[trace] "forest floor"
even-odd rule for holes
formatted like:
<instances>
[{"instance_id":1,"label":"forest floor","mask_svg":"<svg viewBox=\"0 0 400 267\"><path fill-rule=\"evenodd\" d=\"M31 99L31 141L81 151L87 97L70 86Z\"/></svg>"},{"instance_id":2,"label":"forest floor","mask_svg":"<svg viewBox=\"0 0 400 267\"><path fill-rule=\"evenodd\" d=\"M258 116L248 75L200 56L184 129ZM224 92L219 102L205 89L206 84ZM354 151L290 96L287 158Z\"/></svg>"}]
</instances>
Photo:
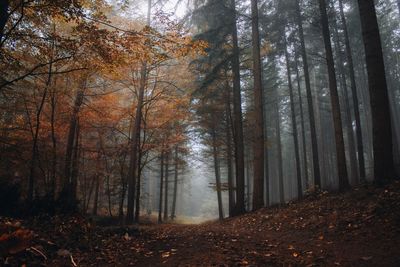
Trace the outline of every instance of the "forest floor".
<instances>
[{"instance_id":1,"label":"forest floor","mask_svg":"<svg viewBox=\"0 0 400 267\"><path fill-rule=\"evenodd\" d=\"M182 225L172 224L132 226L128 228L92 226L87 220L78 216L69 218L43 216L28 220L18 220L7 218L0 218L0 265L17 266L91 266L258 266L400 266L400 183L398 181L379 189L369 186L359 187L346 193L337 195L325 193L314 195L296 203L291 203L284 207L264 209L220 222L212 222L195 225ZM10 234L1 236L1 232Z\"/></svg>"}]
</instances>

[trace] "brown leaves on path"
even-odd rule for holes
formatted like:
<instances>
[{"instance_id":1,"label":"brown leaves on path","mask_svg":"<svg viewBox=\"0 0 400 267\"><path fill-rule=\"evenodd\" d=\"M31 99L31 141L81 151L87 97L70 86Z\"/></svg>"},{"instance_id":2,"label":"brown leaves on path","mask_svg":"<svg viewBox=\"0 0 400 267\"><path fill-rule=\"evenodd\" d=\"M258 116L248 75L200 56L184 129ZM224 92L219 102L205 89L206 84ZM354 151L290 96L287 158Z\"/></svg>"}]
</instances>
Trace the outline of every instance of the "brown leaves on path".
<instances>
[{"instance_id":1,"label":"brown leaves on path","mask_svg":"<svg viewBox=\"0 0 400 267\"><path fill-rule=\"evenodd\" d=\"M221 222L211 222L198 225L178 225L174 224L148 225L127 228L119 227L100 228L91 226L82 218L51 218L46 226L39 222L44 219L33 221L22 221L35 232L30 246L40 251L35 253L28 248L14 255L10 254L3 260L11 265L78 266L397 266L400 257L397 251L400 246L400 182L395 182L383 189L377 189L369 186L357 188L353 191L340 195L322 194L310 196L299 203L290 203L286 207L265 209ZM60 250L68 251L68 258L58 254Z\"/></svg>"}]
</instances>

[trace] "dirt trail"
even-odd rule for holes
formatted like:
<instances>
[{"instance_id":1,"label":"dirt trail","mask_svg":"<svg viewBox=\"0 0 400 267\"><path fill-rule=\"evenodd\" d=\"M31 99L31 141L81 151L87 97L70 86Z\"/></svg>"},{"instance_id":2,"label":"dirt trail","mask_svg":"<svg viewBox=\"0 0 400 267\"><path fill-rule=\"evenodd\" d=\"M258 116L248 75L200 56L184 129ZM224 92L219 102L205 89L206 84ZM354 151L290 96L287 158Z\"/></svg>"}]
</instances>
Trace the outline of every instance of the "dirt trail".
<instances>
[{"instance_id":1,"label":"dirt trail","mask_svg":"<svg viewBox=\"0 0 400 267\"><path fill-rule=\"evenodd\" d=\"M400 266L400 183L396 182L385 188L377 189L372 187L360 188L342 195L320 194L280 209L265 209L239 217L198 225L143 225L127 229L115 227L111 228L94 228L83 221L63 222L63 230L60 234L60 225L53 221L50 228L38 227L39 220L35 222L23 222L36 233L29 249L11 256L7 259L11 266L26 263L28 267L33 265L58 266L99 266L276 266ZM46 255L46 259L32 250L32 246ZM59 249L67 250L63 255Z\"/></svg>"}]
</instances>

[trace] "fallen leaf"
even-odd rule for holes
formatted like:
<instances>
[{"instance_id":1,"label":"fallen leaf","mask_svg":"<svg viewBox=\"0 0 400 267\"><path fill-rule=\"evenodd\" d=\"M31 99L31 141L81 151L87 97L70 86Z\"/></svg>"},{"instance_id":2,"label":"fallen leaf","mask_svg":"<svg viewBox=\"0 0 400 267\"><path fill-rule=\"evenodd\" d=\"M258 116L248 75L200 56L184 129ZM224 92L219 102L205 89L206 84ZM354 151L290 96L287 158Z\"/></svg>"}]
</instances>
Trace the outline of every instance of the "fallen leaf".
<instances>
[{"instance_id":1,"label":"fallen leaf","mask_svg":"<svg viewBox=\"0 0 400 267\"><path fill-rule=\"evenodd\" d=\"M361 257L362 260L367 261L371 260L373 257L372 256L368 256L366 257Z\"/></svg>"}]
</instances>

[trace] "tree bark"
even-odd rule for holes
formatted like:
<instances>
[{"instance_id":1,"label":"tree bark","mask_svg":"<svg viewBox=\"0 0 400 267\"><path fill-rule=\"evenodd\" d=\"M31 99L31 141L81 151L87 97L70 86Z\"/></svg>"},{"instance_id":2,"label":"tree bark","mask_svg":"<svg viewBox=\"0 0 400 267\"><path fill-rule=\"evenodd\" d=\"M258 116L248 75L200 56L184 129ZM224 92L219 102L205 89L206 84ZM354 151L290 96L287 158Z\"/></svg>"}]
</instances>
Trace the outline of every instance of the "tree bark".
<instances>
[{"instance_id":1,"label":"tree bark","mask_svg":"<svg viewBox=\"0 0 400 267\"><path fill-rule=\"evenodd\" d=\"M164 151L162 151L161 154L160 175L160 183L159 200L159 204L158 219L158 223L162 223L162 209L163 189L164 171Z\"/></svg>"},{"instance_id":2,"label":"tree bark","mask_svg":"<svg viewBox=\"0 0 400 267\"><path fill-rule=\"evenodd\" d=\"M372 118L373 140L374 170L374 176L376 183L381 184L387 179L393 178L395 173L394 171L392 139L391 118L389 98L387 84L385 74L385 70L380 35L375 8L373 0L358 0L364 46L365 50L369 89Z\"/></svg>"},{"instance_id":3,"label":"tree bark","mask_svg":"<svg viewBox=\"0 0 400 267\"><path fill-rule=\"evenodd\" d=\"M313 103L313 99L311 89L310 76L305 44L304 35L303 25L300 7L300 0L296 0L296 18L298 27L301 46L301 53L302 57L304 74L306 90L309 115L310 124L311 142L313 161L314 185L321 188L321 182L319 161L318 148L314 111Z\"/></svg>"},{"instance_id":4,"label":"tree bark","mask_svg":"<svg viewBox=\"0 0 400 267\"><path fill-rule=\"evenodd\" d=\"M94 198L93 209L92 214L96 216L98 211L98 207L99 191L100 183L100 179L98 174L96 174L95 180L96 178L95 194Z\"/></svg>"},{"instance_id":5,"label":"tree bark","mask_svg":"<svg viewBox=\"0 0 400 267\"><path fill-rule=\"evenodd\" d=\"M348 89L344 67L344 59L340 43L340 39L338 29L338 25L336 19L336 13L335 18L333 22L333 27L334 45L337 52L337 62L340 80L340 86L343 93L343 98L342 103L344 108L343 109L345 116L346 133L348 142L348 147L350 162L350 170L351 176L350 176L353 181L358 181L357 160L356 149L353 131L353 120L352 120L348 93Z\"/></svg>"},{"instance_id":6,"label":"tree bark","mask_svg":"<svg viewBox=\"0 0 400 267\"><path fill-rule=\"evenodd\" d=\"M278 160L278 184L279 190L280 204L284 204L285 202L284 186L283 173L282 151L281 133L280 126L280 115L279 106L278 101L279 103L278 97L278 93L276 93L276 101L275 105L276 113L276 136Z\"/></svg>"},{"instance_id":7,"label":"tree bark","mask_svg":"<svg viewBox=\"0 0 400 267\"><path fill-rule=\"evenodd\" d=\"M251 0L252 26L252 49L253 65L254 87L254 127L253 131L254 137L253 143L254 163L253 200L252 208L255 210L262 208L264 205L264 124L263 126L264 118L263 96L262 87L261 61L260 54L260 41L258 23L258 0Z\"/></svg>"},{"instance_id":8,"label":"tree bark","mask_svg":"<svg viewBox=\"0 0 400 267\"><path fill-rule=\"evenodd\" d=\"M135 218L135 222L139 224L140 214L140 207L141 187L141 182L143 170L145 164L142 165L143 151L143 146L145 142L146 138L146 124L144 120L143 131L143 142L139 142L139 149L138 154L139 152L138 163L138 173L136 191L136 201ZM140 139L140 133L139 135L139 141Z\"/></svg>"},{"instance_id":9,"label":"tree bark","mask_svg":"<svg viewBox=\"0 0 400 267\"><path fill-rule=\"evenodd\" d=\"M32 203L34 191L35 175L36 166L38 158L38 141L41 123L41 116L46 100L49 88L51 84L52 78L52 70L54 64L50 63L48 71L47 78L41 101L37 110L35 118L35 130L32 137L33 138L31 163L30 168L30 174L28 184L28 203ZM53 39L52 48L52 53L54 52L55 43ZM53 56L51 55L50 62L54 61L52 59Z\"/></svg>"},{"instance_id":10,"label":"tree bark","mask_svg":"<svg viewBox=\"0 0 400 267\"><path fill-rule=\"evenodd\" d=\"M72 177L72 171L73 153L76 134L78 123L79 112L84 99L84 92L86 85L87 77L83 77L81 82L82 82L78 89L75 100L72 115L70 120L68 136L67 137L67 142L65 163L64 172L64 179L62 191L62 196L65 198L64 201L74 201L76 200L72 197L77 194L73 192Z\"/></svg>"},{"instance_id":11,"label":"tree bark","mask_svg":"<svg viewBox=\"0 0 400 267\"><path fill-rule=\"evenodd\" d=\"M349 75L350 79L350 84L351 88L353 105L355 118L356 130L357 147L358 155L358 164L360 181L365 183L366 179L365 166L364 150L362 132L361 121L360 116L359 103L357 90L355 76L355 72L353 59L349 36L348 31L346 19L344 12L343 4L343 0L339 0L339 8L340 14L343 30L345 40L345 44Z\"/></svg>"},{"instance_id":12,"label":"tree bark","mask_svg":"<svg viewBox=\"0 0 400 267\"><path fill-rule=\"evenodd\" d=\"M309 187L308 163L307 156L306 136L305 129L304 115L303 104L302 95L301 91L300 78L298 66L298 62L297 53L295 55L295 67L296 71L297 89L299 101L300 113L301 126L302 138L302 147L304 167L304 172L305 186L307 190Z\"/></svg>"},{"instance_id":13,"label":"tree bark","mask_svg":"<svg viewBox=\"0 0 400 267\"><path fill-rule=\"evenodd\" d=\"M71 169L71 200L77 200L77 189L79 170L79 164L80 148L79 150L80 142L79 143L80 139L79 140L80 132L80 128L79 119L78 119L76 128L73 151Z\"/></svg>"},{"instance_id":14,"label":"tree bark","mask_svg":"<svg viewBox=\"0 0 400 267\"><path fill-rule=\"evenodd\" d=\"M221 189L221 179L219 162L219 158L217 144L217 139L215 129L214 127L212 130L212 140L213 150L214 168L216 183L217 198L218 204L218 208L219 220L223 220L224 217L223 212ZM212 126L215 127L215 124Z\"/></svg>"},{"instance_id":15,"label":"tree bark","mask_svg":"<svg viewBox=\"0 0 400 267\"><path fill-rule=\"evenodd\" d=\"M174 174L174 182L173 199L171 213L171 219L174 220L176 216L176 206L177 196L178 178L178 169L179 165L178 150L178 146L176 146L175 149L175 154L174 161L175 165Z\"/></svg>"},{"instance_id":16,"label":"tree bark","mask_svg":"<svg viewBox=\"0 0 400 267\"><path fill-rule=\"evenodd\" d=\"M134 222L135 192L136 194L136 178L138 166L137 167L139 143L141 124L143 103L144 101L144 93L146 85L147 77L147 63L148 62L144 61L141 66L138 99L136 110L134 127L132 132L131 149L131 155L129 167L127 181L128 179L128 200L126 220L128 224ZM151 0L148 0L148 4L147 25L150 26Z\"/></svg>"},{"instance_id":17,"label":"tree bark","mask_svg":"<svg viewBox=\"0 0 400 267\"><path fill-rule=\"evenodd\" d=\"M295 107L293 89L291 74L290 62L289 55L287 47L287 42L285 34L285 31L283 31L282 36L284 43L284 49L287 71L290 102L291 112L291 117L293 137L295 154L296 175L297 187L297 191L298 199L301 199L303 195L302 182L301 170L300 163L300 159L299 146L298 137L297 124Z\"/></svg>"},{"instance_id":18,"label":"tree bark","mask_svg":"<svg viewBox=\"0 0 400 267\"><path fill-rule=\"evenodd\" d=\"M225 113L226 115L226 130L225 128L226 133L227 151L226 150L227 156L226 154L227 165L228 187L228 196L229 212L229 216L232 217L234 213L235 199L234 192L235 194L233 178L232 161L232 144L231 121L231 100L229 90L229 83L227 86L226 107Z\"/></svg>"},{"instance_id":19,"label":"tree bark","mask_svg":"<svg viewBox=\"0 0 400 267\"><path fill-rule=\"evenodd\" d=\"M51 92L51 113L50 118L51 128L52 150L51 171L51 183L50 196L53 201L55 200L56 188L57 166L57 160L58 162L57 153L57 140L55 131L55 127L56 99L56 91L55 86L54 86Z\"/></svg>"},{"instance_id":20,"label":"tree bark","mask_svg":"<svg viewBox=\"0 0 400 267\"><path fill-rule=\"evenodd\" d=\"M346 160L343 133L339 99L333 55L330 37L329 23L326 8L326 0L319 0L319 6L321 19L322 31L324 41L329 82L329 86L333 119L335 135L336 155L337 165L338 171L339 187L340 192L344 190L348 187L348 178L346 164Z\"/></svg>"},{"instance_id":21,"label":"tree bark","mask_svg":"<svg viewBox=\"0 0 400 267\"><path fill-rule=\"evenodd\" d=\"M236 184L236 203L234 213L234 215L239 215L245 213L245 190L244 167L244 151L243 130L242 111L242 107L240 79L240 67L239 56L238 37L236 21L236 5L235 0L231 0L231 7L234 12L232 20L232 31L233 53L232 59L233 85L234 118L234 136L235 150Z\"/></svg>"},{"instance_id":22,"label":"tree bark","mask_svg":"<svg viewBox=\"0 0 400 267\"><path fill-rule=\"evenodd\" d=\"M165 189L164 196L164 213L163 217L164 221L168 220L168 204L169 186L169 157L170 151L168 151L166 152L165 161L165 180L164 191Z\"/></svg>"}]
</instances>

